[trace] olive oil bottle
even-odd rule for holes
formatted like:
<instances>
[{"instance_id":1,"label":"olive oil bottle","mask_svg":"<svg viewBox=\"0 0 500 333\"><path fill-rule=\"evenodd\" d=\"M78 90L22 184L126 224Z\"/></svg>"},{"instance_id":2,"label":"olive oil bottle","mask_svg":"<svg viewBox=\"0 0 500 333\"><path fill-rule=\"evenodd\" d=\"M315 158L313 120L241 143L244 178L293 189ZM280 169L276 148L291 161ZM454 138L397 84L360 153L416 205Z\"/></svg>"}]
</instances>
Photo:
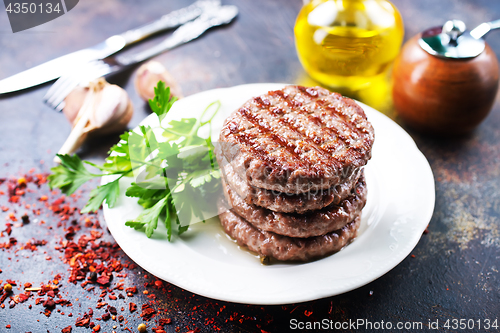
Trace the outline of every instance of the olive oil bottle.
<instances>
[{"instance_id":1,"label":"olive oil bottle","mask_svg":"<svg viewBox=\"0 0 500 333\"><path fill-rule=\"evenodd\" d=\"M368 87L375 82L379 82L381 77L386 76L387 71L399 52L404 34L403 21L398 11L390 2L383 0L312 0L302 8L297 18L295 28L295 36L296 46L299 58L307 73L315 80L326 86L339 90L346 89L351 92Z\"/></svg>"}]
</instances>

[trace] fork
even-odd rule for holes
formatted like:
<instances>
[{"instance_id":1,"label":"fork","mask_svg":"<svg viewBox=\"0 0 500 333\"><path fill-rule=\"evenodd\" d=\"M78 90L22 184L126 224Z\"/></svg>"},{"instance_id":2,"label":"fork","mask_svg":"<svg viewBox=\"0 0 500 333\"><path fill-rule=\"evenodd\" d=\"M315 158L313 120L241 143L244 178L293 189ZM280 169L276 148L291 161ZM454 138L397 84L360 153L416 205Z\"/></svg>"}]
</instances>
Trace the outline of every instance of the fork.
<instances>
[{"instance_id":1,"label":"fork","mask_svg":"<svg viewBox=\"0 0 500 333\"><path fill-rule=\"evenodd\" d=\"M65 105L64 101L68 94L75 88L80 85L85 85L94 80L100 77L120 72L136 64L195 39L204 33L209 28L229 23L238 14L238 10L236 6L227 5L205 11L200 17L193 21L184 24L175 30L173 34L162 42L150 48L136 54L128 56L114 56L99 60L89 62L69 73L60 77L51 87L43 99L46 104L58 111L62 111Z\"/></svg>"}]
</instances>

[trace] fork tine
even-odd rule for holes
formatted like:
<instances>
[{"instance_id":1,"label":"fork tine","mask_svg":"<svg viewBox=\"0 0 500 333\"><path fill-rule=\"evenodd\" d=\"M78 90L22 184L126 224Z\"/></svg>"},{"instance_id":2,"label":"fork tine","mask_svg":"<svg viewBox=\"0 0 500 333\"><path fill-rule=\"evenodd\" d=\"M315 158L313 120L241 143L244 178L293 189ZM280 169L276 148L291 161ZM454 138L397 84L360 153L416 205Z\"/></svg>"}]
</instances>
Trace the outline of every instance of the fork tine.
<instances>
[{"instance_id":1,"label":"fork tine","mask_svg":"<svg viewBox=\"0 0 500 333\"><path fill-rule=\"evenodd\" d=\"M65 106L65 101L61 102L56 108L55 106L55 109L57 112L62 112Z\"/></svg>"},{"instance_id":2,"label":"fork tine","mask_svg":"<svg viewBox=\"0 0 500 333\"><path fill-rule=\"evenodd\" d=\"M53 108L56 109L58 105L62 103L69 93L78 86L79 82L76 77L71 79L65 81L67 82L62 86L61 87L47 103L48 104Z\"/></svg>"},{"instance_id":3,"label":"fork tine","mask_svg":"<svg viewBox=\"0 0 500 333\"><path fill-rule=\"evenodd\" d=\"M61 94L66 90L68 85L75 87L75 82L80 75L81 77L82 67L80 67L60 77L53 85L46 94L44 98L45 103L54 108L61 102L54 102L61 99ZM63 100L66 96L62 96Z\"/></svg>"},{"instance_id":4,"label":"fork tine","mask_svg":"<svg viewBox=\"0 0 500 333\"><path fill-rule=\"evenodd\" d=\"M77 86L79 81L76 76L69 76L67 77L62 77L60 83L51 96L46 100L46 103L53 108L54 108L64 100L69 93Z\"/></svg>"},{"instance_id":5,"label":"fork tine","mask_svg":"<svg viewBox=\"0 0 500 333\"><path fill-rule=\"evenodd\" d=\"M92 61L63 76L54 83L47 93L44 98L45 103L57 110L61 110L65 106L60 106L68 94L81 83L87 83L100 76L107 74L106 70L108 66L104 61Z\"/></svg>"},{"instance_id":6,"label":"fork tine","mask_svg":"<svg viewBox=\"0 0 500 333\"><path fill-rule=\"evenodd\" d=\"M64 100L70 92L80 84L85 84L96 79L97 78L109 74L116 70L116 68L101 60L90 62L81 66L75 70L59 78L49 90L44 97L44 102L57 111L61 111L64 107Z\"/></svg>"},{"instance_id":7,"label":"fork tine","mask_svg":"<svg viewBox=\"0 0 500 333\"><path fill-rule=\"evenodd\" d=\"M50 87L45 96L43 97L43 101L47 103L47 102L51 100L57 92L60 89L65 86L65 82L73 76L67 74L62 76Z\"/></svg>"}]
</instances>

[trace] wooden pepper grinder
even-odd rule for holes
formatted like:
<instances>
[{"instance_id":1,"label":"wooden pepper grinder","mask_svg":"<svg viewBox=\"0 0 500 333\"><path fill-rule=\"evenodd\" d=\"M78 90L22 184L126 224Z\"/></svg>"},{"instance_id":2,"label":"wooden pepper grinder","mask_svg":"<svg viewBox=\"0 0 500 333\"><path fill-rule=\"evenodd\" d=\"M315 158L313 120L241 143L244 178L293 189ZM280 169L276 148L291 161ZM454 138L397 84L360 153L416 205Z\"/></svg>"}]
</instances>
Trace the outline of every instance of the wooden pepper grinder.
<instances>
[{"instance_id":1,"label":"wooden pepper grinder","mask_svg":"<svg viewBox=\"0 0 500 333\"><path fill-rule=\"evenodd\" d=\"M499 84L499 65L495 54L483 38L489 31L500 27L500 20L481 24L470 32L466 31L465 24L460 20L447 21L443 27L429 29L409 40L403 48L394 65L393 76L394 80L393 95L395 109L405 122L416 129L426 132L443 135L454 135L468 133L478 126L492 108Z\"/></svg>"}]
</instances>

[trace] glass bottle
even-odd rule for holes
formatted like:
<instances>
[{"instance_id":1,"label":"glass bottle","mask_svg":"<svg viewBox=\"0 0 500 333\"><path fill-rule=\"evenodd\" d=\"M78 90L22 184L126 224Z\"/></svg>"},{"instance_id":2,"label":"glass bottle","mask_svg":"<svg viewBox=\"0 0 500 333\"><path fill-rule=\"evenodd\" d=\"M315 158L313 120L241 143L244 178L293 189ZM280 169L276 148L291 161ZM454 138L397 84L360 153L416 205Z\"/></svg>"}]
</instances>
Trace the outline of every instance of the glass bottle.
<instances>
[{"instance_id":1,"label":"glass bottle","mask_svg":"<svg viewBox=\"0 0 500 333\"><path fill-rule=\"evenodd\" d=\"M398 54L403 40L404 30L402 18L395 6L385 0L312 0L302 8L297 18L295 26L295 34L296 46L299 58L307 73L314 79L324 85L335 89L341 92L345 89L350 92L365 88L387 74L388 69Z\"/></svg>"}]
</instances>

